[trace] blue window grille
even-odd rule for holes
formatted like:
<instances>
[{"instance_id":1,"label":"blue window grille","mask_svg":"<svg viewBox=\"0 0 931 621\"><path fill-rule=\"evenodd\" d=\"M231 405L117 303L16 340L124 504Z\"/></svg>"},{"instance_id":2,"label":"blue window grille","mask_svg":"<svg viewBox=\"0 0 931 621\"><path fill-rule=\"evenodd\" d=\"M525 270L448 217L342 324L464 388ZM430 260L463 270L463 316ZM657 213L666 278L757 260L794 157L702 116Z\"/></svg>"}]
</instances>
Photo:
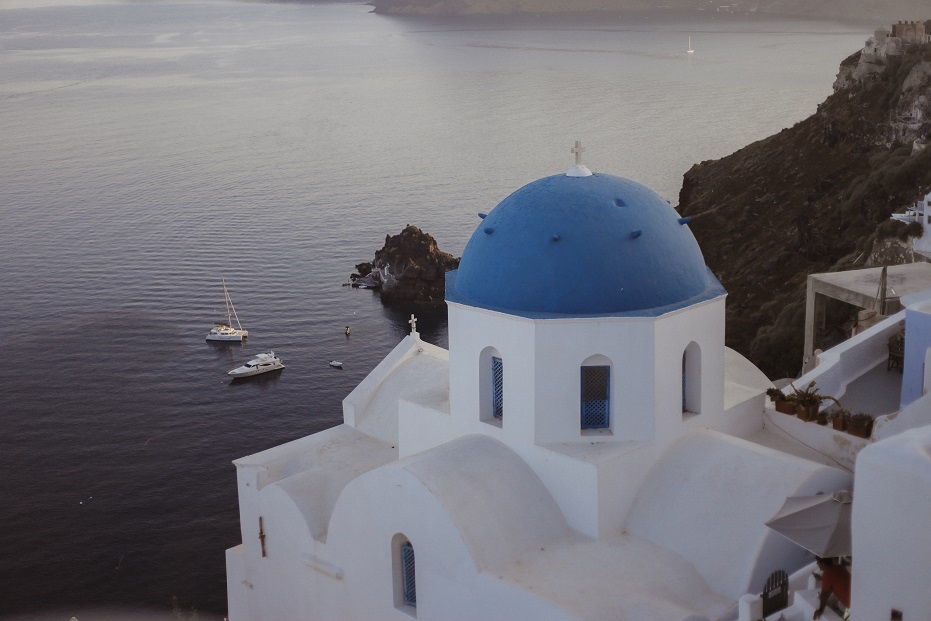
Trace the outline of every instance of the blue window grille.
<instances>
[{"instance_id":1,"label":"blue window grille","mask_svg":"<svg viewBox=\"0 0 931 621\"><path fill-rule=\"evenodd\" d=\"M492 357L492 364L493 403L493 415L495 419L503 419L503 364L501 359L497 357Z\"/></svg>"},{"instance_id":2,"label":"blue window grille","mask_svg":"<svg viewBox=\"0 0 931 621\"><path fill-rule=\"evenodd\" d=\"M682 377L681 412L688 412L687 405L687 374L686 369L687 357L687 353L684 352L682 359Z\"/></svg>"},{"instance_id":3,"label":"blue window grille","mask_svg":"<svg viewBox=\"0 0 931 621\"><path fill-rule=\"evenodd\" d=\"M587 429L608 428L610 424L609 414L610 410L609 392L610 366L582 366L581 371L581 429Z\"/></svg>"},{"instance_id":4,"label":"blue window grille","mask_svg":"<svg viewBox=\"0 0 931 621\"><path fill-rule=\"evenodd\" d=\"M413 547L410 542L401 544L400 549L402 581L402 599L404 604L416 607L415 557Z\"/></svg>"}]
</instances>

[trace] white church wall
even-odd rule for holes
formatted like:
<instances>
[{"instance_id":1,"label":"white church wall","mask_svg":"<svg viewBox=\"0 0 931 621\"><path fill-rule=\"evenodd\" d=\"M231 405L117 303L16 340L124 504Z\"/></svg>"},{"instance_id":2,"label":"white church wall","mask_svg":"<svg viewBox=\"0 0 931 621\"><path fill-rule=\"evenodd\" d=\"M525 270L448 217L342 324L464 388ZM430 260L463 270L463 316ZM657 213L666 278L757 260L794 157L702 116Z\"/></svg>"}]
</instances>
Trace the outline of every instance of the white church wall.
<instances>
[{"instance_id":1,"label":"white church wall","mask_svg":"<svg viewBox=\"0 0 931 621\"><path fill-rule=\"evenodd\" d=\"M399 532L413 544L416 563L417 603L417 619L441 619L508 618L497 611L513 611L520 595L508 589L488 588L495 568L507 564L527 548L538 547L570 531L556 504L531 471L501 443L479 436L472 436L363 475L347 486L334 511L326 553L330 561L343 571L343 579L324 593L337 619L410 619L414 610L395 603L391 542ZM565 618L554 608L538 601L535 607L540 618ZM525 618L519 614L510 618Z\"/></svg>"},{"instance_id":2,"label":"white church wall","mask_svg":"<svg viewBox=\"0 0 931 621\"><path fill-rule=\"evenodd\" d=\"M533 415L536 405L532 388L535 356L532 321L487 310L464 306L450 302L448 306L449 316L449 345L450 406L453 426L457 435L472 433L493 435L510 443L532 442L534 425ZM482 392L480 379L482 351L492 346L501 356L503 363L503 418L500 423L482 420L482 403L491 401L490 391Z\"/></svg>"},{"instance_id":3,"label":"white church wall","mask_svg":"<svg viewBox=\"0 0 931 621\"><path fill-rule=\"evenodd\" d=\"M760 414L765 411L767 399L764 392L773 385L766 375L743 356L734 350L725 347L724 352L724 414L724 429L739 437L746 437L763 429L763 418Z\"/></svg>"},{"instance_id":4,"label":"white church wall","mask_svg":"<svg viewBox=\"0 0 931 621\"><path fill-rule=\"evenodd\" d=\"M344 485L366 471L395 460L398 454L395 448L346 425L340 425L319 433L236 460L242 545L227 554L230 596L230 613L232 617L254 621L297 618L316 604L306 601L311 591L307 582L309 569L302 561L303 555L315 545L313 538L324 540L332 508ZM260 532L265 535L266 556L262 555Z\"/></svg>"},{"instance_id":5,"label":"white church wall","mask_svg":"<svg viewBox=\"0 0 931 621\"><path fill-rule=\"evenodd\" d=\"M634 495L661 450L637 448L655 439L654 421L655 399L664 399L664 447L695 426L724 425L723 411L723 318L724 298L657 318L604 317L531 320L450 304L450 365L453 436L475 430L508 443L531 466L555 498L572 527L594 538L621 527L631 506ZM581 365L610 365L610 428L603 430L581 430ZM482 380L480 359L489 347L504 360L504 416L500 428L488 423L474 424L481 419ZM701 353L701 415L683 417L681 406L681 354L693 342ZM410 451L423 450L452 437L428 422L425 414L408 424L416 440ZM623 450L608 449L592 458L593 444L624 443ZM515 425L534 430L531 445L526 434L513 432ZM565 444L574 444L587 449L587 454L574 454ZM462 384L471 388L456 387L455 377L468 377ZM667 379L662 384L656 379L659 372ZM460 407L468 408L468 415L461 414Z\"/></svg>"},{"instance_id":6,"label":"white church wall","mask_svg":"<svg viewBox=\"0 0 931 621\"><path fill-rule=\"evenodd\" d=\"M655 397L656 439L659 451L662 451L693 427L710 427L720 429L726 425L723 415L724 371L724 297L658 317L654 325L655 335ZM683 411L682 386L682 369L683 355L693 342L692 352L700 355L700 372L696 383L694 376L689 384L700 383L700 412Z\"/></svg>"},{"instance_id":7,"label":"white church wall","mask_svg":"<svg viewBox=\"0 0 931 621\"><path fill-rule=\"evenodd\" d=\"M536 413L536 442L542 444L557 442L590 443L594 441L644 441L652 436L653 392L644 388L653 385L653 364L654 340L651 320L642 318L609 318L598 318L537 320L535 335L536 359L535 400L540 406ZM610 365L609 403L610 407L610 428L605 430L581 430L581 369L583 365Z\"/></svg>"},{"instance_id":8,"label":"white church wall","mask_svg":"<svg viewBox=\"0 0 931 621\"><path fill-rule=\"evenodd\" d=\"M343 401L344 424L355 426L360 422L357 418L363 415L369 409L372 399L377 395L380 384L387 378L391 376L392 370L405 361L420 344L418 337L409 334L359 383Z\"/></svg>"},{"instance_id":9,"label":"white church wall","mask_svg":"<svg viewBox=\"0 0 931 621\"><path fill-rule=\"evenodd\" d=\"M253 598L248 597L249 584L245 579L245 563L243 557L243 544L227 549L225 555L226 561L227 603L228 617L229 621L248 621L256 617L250 609L250 603Z\"/></svg>"},{"instance_id":10,"label":"white church wall","mask_svg":"<svg viewBox=\"0 0 931 621\"><path fill-rule=\"evenodd\" d=\"M259 515L253 525L241 524L244 535L239 555L244 569L236 576L240 582L229 587L240 590L238 601L247 601L246 609L235 614L231 606L230 615L233 620L243 612L242 618L252 621L270 621L281 619L301 618L314 604L308 600L308 570L302 562L302 554L313 546L303 515L290 497L276 485L265 487L259 494ZM264 534L264 555L260 534Z\"/></svg>"},{"instance_id":11,"label":"white church wall","mask_svg":"<svg viewBox=\"0 0 931 621\"><path fill-rule=\"evenodd\" d=\"M656 446L642 446L599 464L598 479L598 496L599 500L596 529L593 536L605 537L622 529L633 507L637 493L655 463Z\"/></svg>"},{"instance_id":12,"label":"white church wall","mask_svg":"<svg viewBox=\"0 0 931 621\"><path fill-rule=\"evenodd\" d=\"M762 393L758 393L749 398L733 405L724 412L722 428L739 437L747 437L762 430L764 425L761 413L765 411L765 397Z\"/></svg>"},{"instance_id":13,"label":"white church wall","mask_svg":"<svg viewBox=\"0 0 931 621\"><path fill-rule=\"evenodd\" d=\"M356 389L344 401L344 418L348 424L371 436L393 444L398 444L398 414L399 402L403 399L408 399L440 409L448 409L449 390L448 351L422 341L415 335L408 335L392 352L393 364L379 367L367 376L360 386L365 385L365 390Z\"/></svg>"},{"instance_id":14,"label":"white church wall","mask_svg":"<svg viewBox=\"0 0 931 621\"><path fill-rule=\"evenodd\" d=\"M768 575L775 569L793 570L804 563L807 553L763 525L780 508L786 497L849 489L851 478L846 473L713 431L696 431L685 436L667 452L651 471L639 493L627 523L628 531L674 551L692 563L715 592L735 600L745 593L759 591Z\"/></svg>"},{"instance_id":15,"label":"white church wall","mask_svg":"<svg viewBox=\"0 0 931 621\"><path fill-rule=\"evenodd\" d=\"M637 490L655 461L653 447L648 443L561 443L539 446L520 445L513 448L541 480L559 506L569 525L574 529L590 537L596 538L609 535L622 527Z\"/></svg>"},{"instance_id":16,"label":"white church wall","mask_svg":"<svg viewBox=\"0 0 931 621\"><path fill-rule=\"evenodd\" d=\"M890 619L892 610L899 610L905 620L926 618L931 607L931 591L926 587L931 571L931 531L928 527L928 518L931 514L931 425L891 437L867 447L859 454L852 516L853 558L851 594L851 621L870 621Z\"/></svg>"},{"instance_id":17,"label":"white church wall","mask_svg":"<svg viewBox=\"0 0 931 621\"><path fill-rule=\"evenodd\" d=\"M399 417L398 421L400 441L399 448L399 458L403 458L429 449L453 440L455 437L450 414L430 407L408 401L402 400L399 407Z\"/></svg>"},{"instance_id":18,"label":"white church wall","mask_svg":"<svg viewBox=\"0 0 931 621\"><path fill-rule=\"evenodd\" d=\"M262 491L277 484L290 494L297 503L306 504L301 509L312 535L319 538L324 534L335 499L344 485L363 472L395 460L398 453L394 446L362 433L346 425L340 425L296 441L236 460L239 496L240 518L244 542L250 537L245 530L256 523L262 508Z\"/></svg>"},{"instance_id":19,"label":"white church wall","mask_svg":"<svg viewBox=\"0 0 931 621\"><path fill-rule=\"evenodd\" d=\"M261 468L256 466L242 466L237 464L237 481L239 505L239 518L241 538L243 542L252 540L258 536L258 517L260 513L260 508L258 496L258 474ZM239 554L245 559L245 548ZM250 563L255 559L249 558L244 561Z\"/></svg>"},{"instance_id":20,"label":"white church wall","mask_svg":"<svg viewBox=\"0 0 931 621\"><path fill-rule=\"evenodd\" d=\"M557 503L568 524L573 528L589 536L597 537L599 532L598 513L598 471L596 465L584 459L579 459L572 455L531 445L515 447L515 450L539 478Z\"/></svg>"}]
</instances>

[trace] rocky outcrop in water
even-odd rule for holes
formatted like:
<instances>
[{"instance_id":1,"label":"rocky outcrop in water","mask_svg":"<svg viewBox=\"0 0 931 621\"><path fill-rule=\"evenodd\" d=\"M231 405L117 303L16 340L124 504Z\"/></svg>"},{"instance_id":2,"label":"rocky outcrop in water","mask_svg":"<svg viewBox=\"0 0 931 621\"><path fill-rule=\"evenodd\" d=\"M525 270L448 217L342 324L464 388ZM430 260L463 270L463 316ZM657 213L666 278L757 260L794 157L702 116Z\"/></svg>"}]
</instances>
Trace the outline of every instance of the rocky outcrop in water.
<instances>
[{"instance_id":1,"label":"rocky outcrop in water","mask_svg":"<svg viewBox=\"0 0 931 621\"><path fill-rule=\"evenodd\" d=\"M435 238L409 224L400 234L386 237L384 247L376 252L373 262L356 264L357 273L350 275L351 284L380 290L381 300L386 303L410 302L432 304L443 304L445 294L445 273L458 267L460 259L438 249Z\"/></svg>"},{"instance_id":2,"label":"rocky outcrop in water","mask_svg":"<svg viewBox=\"0 0 931 621\"><path fill-rule=\"evenodd\" d=\"M703 250L706 261L728 291L726 344L742 353L772 377L795 376L801 367L805 306L805 286L807 274L866 267L872 257L908 259L908 253L889 253L887 240L907 235L904 224L890 221L889 215L914 202L931 189L931 149L924 148L931 134L931 45L905 46L899 56L881 59L858 52L842 62L833 93L811 117L719 160L699 163L686 173L679 199L679 212L693 217L690 225Z\"/></svg>"}]
</instances>

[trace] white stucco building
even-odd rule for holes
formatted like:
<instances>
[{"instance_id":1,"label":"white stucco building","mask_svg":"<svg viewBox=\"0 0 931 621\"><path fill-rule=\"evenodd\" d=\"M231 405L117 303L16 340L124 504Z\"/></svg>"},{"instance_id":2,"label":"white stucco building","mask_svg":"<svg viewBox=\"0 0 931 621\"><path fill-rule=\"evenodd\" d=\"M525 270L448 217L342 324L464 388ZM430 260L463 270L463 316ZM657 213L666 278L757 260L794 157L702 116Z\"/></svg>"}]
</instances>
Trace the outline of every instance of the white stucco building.
<instances>
[{"instance_id":1,"label":"white stucco building","mask_svg":"<svg viewBox=\"0 0 931 621\"><path fill-rule=\"evenodd\" d=\"M694 621L737 618L741 595L758 592L774 569L800 570L812 556L763 525L790 496L850 489L852 476L845 466L867 442L818 450L811 429L787 430L788 422L774 421L762 394L772 383L746 359L724 346L724 290L707 267L685 219L650 189L623 178L592 173L578 163L568 174L543 178L516 191L483 218L465 249L459 270L448 274L449 351L424 343L414 328L344 401L344 424L236 461L243 543L227 551L230 621L469 619ZM870 489L887 494L881 481Z\"/></svg>"},{"instance_id":2,"label":"white stucco building","mask_svg":"<svg viewBox=\"0 0 931 621\"><path fill-rule=\"evenodd\" d=\"M923 231L922 236L911 238L912 249L931 260L931 193L928 193L925 197L906 209L904 213L898 214L892 214L892 218L906 223L917 222L921 224Z\"/></svg>"}]
</instances>

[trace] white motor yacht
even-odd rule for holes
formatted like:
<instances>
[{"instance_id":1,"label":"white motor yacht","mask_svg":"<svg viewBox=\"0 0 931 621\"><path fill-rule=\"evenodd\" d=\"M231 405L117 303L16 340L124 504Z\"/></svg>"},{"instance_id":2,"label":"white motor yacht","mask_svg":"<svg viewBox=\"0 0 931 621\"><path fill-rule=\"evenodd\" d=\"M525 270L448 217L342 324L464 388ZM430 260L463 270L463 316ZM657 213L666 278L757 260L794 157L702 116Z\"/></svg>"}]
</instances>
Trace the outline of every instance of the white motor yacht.
<instances>
[{"instance_id":1,"label":"white motor yacht","mask_svg":"<svg viewBox=\"0 0 931 621\"><path fill-rule=\"evenodd\" d=\"M240 342L248 338L248 331L242 328L237 315L224 280L223 285L227 314L226 321L217 321L206 336L206 340L211 341L235 341ZM234 317L238 328L232 328L232 322Z\"/></svg>"},{"instance_id":2,"label":"white motor yacht","mask_svg":"<svg viewBox=\"0 0 931 621\"><path fill-rule=\"evenodd\" d=\"M257 354L256 357L250 360L243 365L228 372L228 375L234 378L242 378L279 370L285 368L280 358L278 358L272 350L271 352Z\"/></svg>"}]
</instances>

